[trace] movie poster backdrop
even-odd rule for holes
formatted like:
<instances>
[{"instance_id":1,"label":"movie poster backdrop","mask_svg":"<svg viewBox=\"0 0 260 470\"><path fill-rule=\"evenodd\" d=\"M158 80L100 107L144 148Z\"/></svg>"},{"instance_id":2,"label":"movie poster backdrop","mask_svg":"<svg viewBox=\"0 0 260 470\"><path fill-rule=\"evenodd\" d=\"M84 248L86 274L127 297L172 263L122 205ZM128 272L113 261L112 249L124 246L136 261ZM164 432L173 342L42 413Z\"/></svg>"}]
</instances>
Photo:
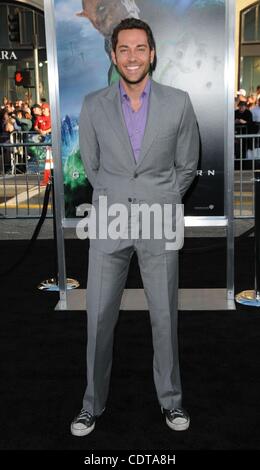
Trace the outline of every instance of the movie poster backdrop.
<instances>
[{"instance_id":1,"label":"movie poster backdrop","mask_svg":"<svg viewBox=\"0 0 260 470\"><path fill-rule=\"evenodd\" d=\"M61 116L62 159L64 175L66 217L75 217L77 205L87 202L91 202L92 188L84 171L80 156L78 128L79 116L84 96L89 93L107 86L119 78L117 72L111 64L111 34L114 27L121 19L132 16L148 22L152 29L156 40L158 61L156 70L153 75L153 79L161 83L185 90L189 93L197 116L201 138L201 155L197 176L185 199L185 214L193 216L224 216L224 119L225 107L224 84L225 48L225 0L58 0L54 0L57 46Z\"/></svg>"}]
</instances>

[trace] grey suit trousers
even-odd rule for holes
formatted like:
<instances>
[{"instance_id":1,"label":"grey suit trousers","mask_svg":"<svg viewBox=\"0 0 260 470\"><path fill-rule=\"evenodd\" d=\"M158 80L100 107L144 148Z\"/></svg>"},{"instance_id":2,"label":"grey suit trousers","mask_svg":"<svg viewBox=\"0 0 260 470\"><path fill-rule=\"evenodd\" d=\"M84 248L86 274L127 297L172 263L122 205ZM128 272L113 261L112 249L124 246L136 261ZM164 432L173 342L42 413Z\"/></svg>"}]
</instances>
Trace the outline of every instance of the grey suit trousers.
<instances>
[{"instance_id":1,"label":"grey suit trousers","mask_svg":"<svg viewBox=\"0 0 260 470\"><path fill-rule=\"evenodd\" d=\"M89 251L89 260L87 294L87 385L83 400L83 407L94 415L99 416L105 408L108 394L112 362L114 331L118 318L121 300L126 281L131 257L136 249L146 297L150 313L154 354L153 365L153 374L158 400L161 406L167 409L180 407L182 397L178 353L177 322L178 313L177 309L178 297L178 251L167 251L158 255L152 255L146 250L142 240L137 240L129 246L125 247L118 251L108 254L91 247Z\"/></svg>"}]
</instances>

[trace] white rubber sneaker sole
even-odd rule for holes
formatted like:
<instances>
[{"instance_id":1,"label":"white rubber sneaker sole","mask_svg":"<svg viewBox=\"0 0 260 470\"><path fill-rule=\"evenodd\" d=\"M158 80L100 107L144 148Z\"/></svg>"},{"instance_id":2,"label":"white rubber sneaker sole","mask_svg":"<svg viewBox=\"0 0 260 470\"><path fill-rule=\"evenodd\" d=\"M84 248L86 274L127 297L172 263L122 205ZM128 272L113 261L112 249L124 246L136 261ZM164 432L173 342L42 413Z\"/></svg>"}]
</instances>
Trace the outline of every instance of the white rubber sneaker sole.
<instances>
[{"instance_id":1,"label":"white rubber sneaker sole","mask_svg":"<svg viewBox=\"0 0 260 470\"><path fill-rule=\"evenodd\" d=\"M95 423L93 423L93 425L84 429L85 428L79 429L81 428L75 428L72 423L71 426L71 434L78 437L82 437L87 435L91 433L94 429L95 427Z\"/></svg>"},{"instance_id":2,"label":"white rubber sneaker sole","mask_svg":"<svg viewBox=\"0 0 260 470\"><path fill-rule=\"evenodd\" d=\"M190 419L188 419L188 421L184 423L172 423L166 416L166 423L172 430L177 431L184 431L188 429L190 424Z\"/></svg>"}]
</instances>

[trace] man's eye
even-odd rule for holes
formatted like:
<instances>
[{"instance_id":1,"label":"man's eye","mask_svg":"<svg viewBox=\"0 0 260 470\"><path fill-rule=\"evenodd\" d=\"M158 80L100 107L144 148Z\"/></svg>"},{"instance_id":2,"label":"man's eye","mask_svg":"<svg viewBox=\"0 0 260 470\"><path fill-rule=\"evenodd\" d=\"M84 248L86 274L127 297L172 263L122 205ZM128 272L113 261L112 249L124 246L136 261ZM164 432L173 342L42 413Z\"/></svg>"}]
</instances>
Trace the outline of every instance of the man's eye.
<instances>
[{"instance_id":1,"label":"man's eye","mask_svg":"<svg viewBox=\"0 0 260 470\"><path fill-rule=\"evenodd\" d=\"M106 6L102 5L98 7L98 10L99 12L104 10L106 8L104 7Z\"/></svg>"}]
</instances>

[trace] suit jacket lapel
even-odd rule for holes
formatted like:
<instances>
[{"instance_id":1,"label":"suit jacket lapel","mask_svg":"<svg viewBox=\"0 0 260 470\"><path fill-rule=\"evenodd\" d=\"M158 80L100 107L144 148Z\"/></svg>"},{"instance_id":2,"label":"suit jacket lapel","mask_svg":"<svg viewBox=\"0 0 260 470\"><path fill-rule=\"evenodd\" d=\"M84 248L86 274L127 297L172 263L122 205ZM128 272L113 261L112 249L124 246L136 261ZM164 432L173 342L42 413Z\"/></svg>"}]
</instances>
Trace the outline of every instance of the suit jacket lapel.
<instances>
[{"instance_id":1,"label":"suit jacket lapel","mask_svg":"<svg viewBox=\"0 0 260 470\"><path fill-rule=\"evenodd\" d=\"M106 113L109 124L113 129L117 136L119 140L122 144L127 153L132 166L134 167L136 166L133 152L131 144L125 122L122 109L120 93L118 81L111 86L107 94L102 98L104 111Z\"/></svg>"},{"instance_id":2,"label":"suit jacket lapel","mask_svg":"<svg viewBox=\"0 0 260 470\"><path fill-rule=\"evenodd\" d=\"M156 91L156 83L151 80L151 86L149 104L147 119L143 140L139 157L136 167L139 167L142 162L144 158L147 154L157 134L159 128L160 120L161 116L159 111L161 103L158 98Z\"/></svg>"}]
</instances>

